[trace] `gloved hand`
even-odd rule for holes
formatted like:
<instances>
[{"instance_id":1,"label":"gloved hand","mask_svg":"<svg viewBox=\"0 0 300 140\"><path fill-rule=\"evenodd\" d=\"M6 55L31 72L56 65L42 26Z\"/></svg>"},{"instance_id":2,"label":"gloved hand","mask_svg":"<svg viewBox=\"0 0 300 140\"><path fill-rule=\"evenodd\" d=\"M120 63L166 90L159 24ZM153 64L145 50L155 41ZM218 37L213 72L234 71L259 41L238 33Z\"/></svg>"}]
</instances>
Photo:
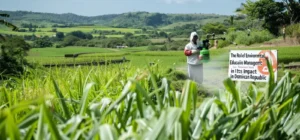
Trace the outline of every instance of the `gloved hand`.
<instances>
[{"instance_id":1,"label":"gloved hand","mask_svg":"<svg viewBox=\"0 0 300 140\"><path fill-rule=\"evenodd\" d=\"M202 60L202 55L199 55L198 58L200 60Z\"/></svg>"},{"instance_id":2,"label":"gloved hand","mask_svg":"<svg viewBox=\"0 0 300 140\"><path fill-rule=\"evenodd\" d=\"M184 50L184 54L187 56L188 56L192 55L192 51L190 50Z\"/></svg>"}]
</instances>

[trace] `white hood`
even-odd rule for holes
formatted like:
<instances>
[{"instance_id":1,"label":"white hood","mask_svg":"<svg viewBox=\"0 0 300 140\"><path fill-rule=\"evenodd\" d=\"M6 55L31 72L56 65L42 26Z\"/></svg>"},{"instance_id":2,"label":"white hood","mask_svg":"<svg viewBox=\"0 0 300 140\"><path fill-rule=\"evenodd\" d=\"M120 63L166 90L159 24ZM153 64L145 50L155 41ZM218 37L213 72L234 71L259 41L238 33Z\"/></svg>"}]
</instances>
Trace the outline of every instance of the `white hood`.
<instances>
[{"instance_id":1,"label":"white hood","mask_svg":"<svg viewBox=\"0 0 300 140\"><path fill-rule=\"evenodd\" d=\"M199 37L197 33L196 32L192 32L190 36L190 42L192 42L193 37L196 35Z\"/></svg>"}]
</instances>

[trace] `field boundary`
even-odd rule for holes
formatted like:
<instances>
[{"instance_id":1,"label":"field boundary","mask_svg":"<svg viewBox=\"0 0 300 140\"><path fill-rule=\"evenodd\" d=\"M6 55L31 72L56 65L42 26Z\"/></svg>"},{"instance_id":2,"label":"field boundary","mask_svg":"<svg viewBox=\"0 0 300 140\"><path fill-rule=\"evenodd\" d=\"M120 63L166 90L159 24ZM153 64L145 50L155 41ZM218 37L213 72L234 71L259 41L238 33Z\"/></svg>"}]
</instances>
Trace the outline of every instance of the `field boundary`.
<instances>
[{"instance_id":1,"label":"field boundary","mask_svg":"<svg viewBox=\"0 0 300 140\"><path fill-rule=\"evenodd\" d=\"M117 64L128 62L130 62L130 60L128 60L125 58L121 59L113 60L106 61L92 62L90 62L77 63L65 64L44 64L43 66L47 68L56 67L68 67L83 66L93 66L102 65Z\"/></svg>"}]
</instances>

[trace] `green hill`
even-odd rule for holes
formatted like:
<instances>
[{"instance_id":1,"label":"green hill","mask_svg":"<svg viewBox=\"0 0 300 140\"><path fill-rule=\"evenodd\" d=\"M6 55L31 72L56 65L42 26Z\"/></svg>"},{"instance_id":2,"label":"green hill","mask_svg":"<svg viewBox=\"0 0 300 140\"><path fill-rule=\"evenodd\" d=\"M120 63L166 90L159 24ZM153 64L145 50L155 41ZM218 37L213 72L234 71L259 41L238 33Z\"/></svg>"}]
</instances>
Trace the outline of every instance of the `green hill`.
<instances>
[{"instance_id":1,"label":"green hill","mask_svg":"<svg viewBox=\"0 0 300 140\"><path fill-rule=\"evenodd\" d=\"M130 27L136 28L147 27L160 27L175 24L179 22L191 22L196 21L207 20L212 21L226 18L227 16L222 15L210 14L166 14L160 13L138 12L132 12L120 14L113 14L97 16L82 16L70 13L63 14L45 13L38 12L20 11L1 11L0 9L0 13L6 13L10 15L10 17L6 19L15 24L20 25L23 23L27 24L31 23L37 25L51 26L56 24L61 25L90 25L90 24L125 28Z\"/></svg>"}]
</instances>

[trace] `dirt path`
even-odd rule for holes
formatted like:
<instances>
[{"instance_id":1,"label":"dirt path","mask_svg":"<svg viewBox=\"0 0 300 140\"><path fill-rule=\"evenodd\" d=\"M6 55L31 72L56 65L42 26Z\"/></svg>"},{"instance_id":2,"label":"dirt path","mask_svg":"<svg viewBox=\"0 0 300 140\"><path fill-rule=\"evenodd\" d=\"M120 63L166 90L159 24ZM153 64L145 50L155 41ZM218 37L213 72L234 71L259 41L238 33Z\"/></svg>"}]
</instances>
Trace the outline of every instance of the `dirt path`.
<instances>
[{"instance_id":1,"label":"dirt path","mask_svg":"<svg viewBox=\"0 0 300 140\"><path fill-rule=\"evenodd\" d=\"M223 80L227 78L227 68L214 69L207 67L204 65L203 73L204 77L203 85L206 87L222 89L224 89ZM181 67L177 67L176 70L181 71L187 74L187 66L179 66Z\"/></svg>"}]
</instances>

